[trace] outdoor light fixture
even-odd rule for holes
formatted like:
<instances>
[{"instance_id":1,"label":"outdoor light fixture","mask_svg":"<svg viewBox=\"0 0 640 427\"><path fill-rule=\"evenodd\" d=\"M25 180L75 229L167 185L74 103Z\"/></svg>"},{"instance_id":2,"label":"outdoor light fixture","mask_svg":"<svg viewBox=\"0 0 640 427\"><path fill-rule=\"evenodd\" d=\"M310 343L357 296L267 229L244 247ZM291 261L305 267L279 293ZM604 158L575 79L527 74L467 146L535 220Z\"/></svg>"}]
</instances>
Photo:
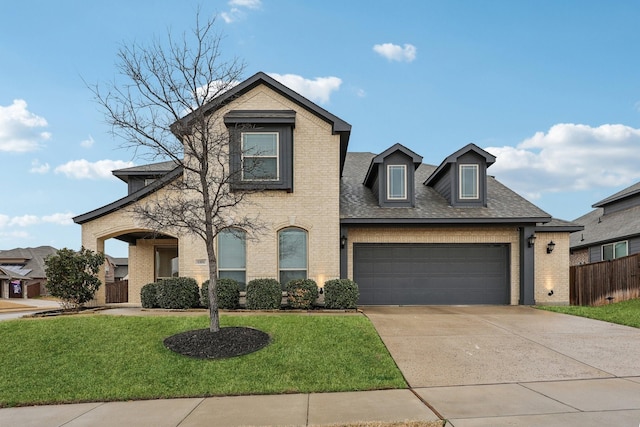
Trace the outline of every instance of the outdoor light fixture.
<instances>
[{"instance_id":1,"label":"outdoor light fixture","mask_svg":"<svg viewBox=\"0 0 640 427\"><path fill-rule=\"evenodd\" d=\"M552 296L554 293L553 289L552 289L548 292L548 296Z\"/></svg>"},{"instance_id":2,"label":"outdoor light fixture","mask_svg":"<svg viewBox=\"0 0 640 427\"><path fill-rule=\"evenodd\" d=\"M529 236L527 240L528 244L528 247L533 247L536 239L536 236L532 234L532 235Z\"/></svg>"},{"instance_id":3,"label":"outdoor light fixture","mask_svg":"<svg viewBox=\"0 0 640 427\"><path fill-rule=\"evenodd\" d=\"M347 241L347 237L344 235L342 235L340 239L340 246L341 248L345 248Z\"/></svg>"},{"instance_id":4,"label":"outdoor light fixture","mask_svg":"<svg viewBox=\"0 0 640 427\"><path fill-rule=\"evenodd\" d=\"M556 244L552 241L550 241L547 246L547 253L549 254L553 252L555 245Z\"/></svg>"}]
</instances>

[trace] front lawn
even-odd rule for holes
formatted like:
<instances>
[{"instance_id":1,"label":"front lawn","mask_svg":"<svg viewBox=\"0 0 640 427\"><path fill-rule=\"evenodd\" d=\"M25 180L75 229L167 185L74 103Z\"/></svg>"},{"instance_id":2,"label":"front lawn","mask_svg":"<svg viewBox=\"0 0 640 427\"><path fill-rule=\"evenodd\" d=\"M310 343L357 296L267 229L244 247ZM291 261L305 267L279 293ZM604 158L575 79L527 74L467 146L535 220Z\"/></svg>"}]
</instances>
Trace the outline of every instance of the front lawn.
<instances>
[{"instance_id":1,"label":"front lawn","mask_svg":"<svg viewBox=\"0 0 640 427\"><path fill-rule=\"evenodd\" d=\"M407 386L400 372L368 319L362 316L279 314L275 315L221 316L221 326L248 326L267 332L271 337L271 344L258 352L237 358L217 360L199 360L179 355L163 347L163 339L180 332L208 327L208 316L186 317L179 316L141 317L98 315L64 316L46 319L28 319L0 322L0 360L4 361L0 374L0 407L38 404L227 395L323 392L402 388Z\"/></svg>"},{"instance_id":2,"label":"front lawn","mask_svg":"<svg viewBox=\"0 0 640 427\"><path fill-rule=\"evenodd\" d=\"M574 306L541 306L537 308L556 312L591 318L594 319L640 328L640 299L631 300L594 307Z\"/></svg>"}]
</instances>

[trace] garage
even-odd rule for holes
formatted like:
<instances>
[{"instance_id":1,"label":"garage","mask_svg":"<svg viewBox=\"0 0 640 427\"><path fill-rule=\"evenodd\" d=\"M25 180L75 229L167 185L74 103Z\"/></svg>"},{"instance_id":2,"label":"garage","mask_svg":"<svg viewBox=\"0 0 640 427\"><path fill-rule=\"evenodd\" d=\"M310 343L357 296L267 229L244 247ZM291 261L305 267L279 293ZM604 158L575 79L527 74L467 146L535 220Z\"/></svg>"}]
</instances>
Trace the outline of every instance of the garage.
<instances>
[{"instance_id":1,"label":"garage","mask_svg":"<svg viewBox=\"0 0 640 427\"><path fill-rule=\"evenodd\" d=\"M358 284L360 292L359 305L456 305L479 304L510 304L509 265L509 244L366 244L354 244L354 279Z\"/></svg>"}]
</instances>

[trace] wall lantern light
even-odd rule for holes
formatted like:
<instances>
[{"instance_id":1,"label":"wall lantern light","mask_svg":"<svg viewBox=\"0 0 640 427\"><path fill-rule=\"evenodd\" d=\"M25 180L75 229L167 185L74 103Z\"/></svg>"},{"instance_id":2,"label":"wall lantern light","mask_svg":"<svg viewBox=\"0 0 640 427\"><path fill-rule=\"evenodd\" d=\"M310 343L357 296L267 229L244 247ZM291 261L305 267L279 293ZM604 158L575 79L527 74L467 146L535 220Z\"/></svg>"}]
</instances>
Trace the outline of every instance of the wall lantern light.
<instances>
[{"instance_id":1,"label":"wall lantern light","mask_svg":"<svg viewBox=\"0 0 640 427\"><path fill-rule=\"evenodd\" d=\"M527 240L528 244L528 247L533 247L535 243L536 237L536 236L532 234L532 235L529 236Z\"/></svg>"},{"instance_id":2,"label":"wall lantern light","mask_svg":"<svg viewBox=\"0 0 640 427\"><path fill-rule=\"evenodd\" d=\"M553 289L552 289L548 292L548 296L552 296L554 293Z\"/></svg>"},{"instance_id":3,"label":"wall lantern light","mask_svg":"<svg viewBox=\"0 0 640 427\"><path fill-rule=\"evenodd\" d=\"M550 241L547 246L547 252L548 254L552 253L555 247L555 243L552 241Z\"/></svg>"},{"instance_id":4,"label":"wall lantern light","mask_svg":"<svg viewBox=\"0 0 640 427\"><path fill-rule=\"evenodd\" d=\"M347 237L344 235L342 235L340 239L340 246L341 248L345 248L347 241Z\"/></svg>"}]
</instances>

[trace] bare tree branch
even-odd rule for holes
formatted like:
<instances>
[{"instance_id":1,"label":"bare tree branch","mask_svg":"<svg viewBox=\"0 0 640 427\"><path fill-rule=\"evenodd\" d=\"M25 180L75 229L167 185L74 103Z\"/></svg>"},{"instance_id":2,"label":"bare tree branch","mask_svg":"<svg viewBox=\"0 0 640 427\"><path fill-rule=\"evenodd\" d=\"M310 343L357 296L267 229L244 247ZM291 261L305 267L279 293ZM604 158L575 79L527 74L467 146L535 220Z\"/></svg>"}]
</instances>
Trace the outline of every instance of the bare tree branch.
<instances>
[{"instance_id":1,"label":"bare tree branch","mask_svg":"<svg viewBox=\"0 0 640 427\"><path fill-rule=\"evenodd\" d=\"M217 235L227 229L240 228L254 235L260 232L262 226L258 218L241 215L239 207L249 204L248 195L259 190L241 191L232 188L232 184L238 177L230 162L230 134L215 113L208 115L207 111L216 109L219 97L238 83L246 65L238 59L224 60L221 46L222 36L215 31L215 18L203 20L198 10L195 29L176 38L169 31L166 44L156 39L148 46L135 43L121 47L117 55L121 80L115 80L102 87L90 86L95 99L102 108L113 134L121 138L123 148L134 149L138 156L151 160L170 159L183 169L182 177L168 184L165 191L158 191L136 204L132 211L144 226L156 232L172 232L179 236L189 234L200 237L206 244L209 266L210 328L212 332L219 330L218 307L216 293L217 258L214 241ZM181 119L189 115L188 123Z\"/></svg>"}]
</instances>

